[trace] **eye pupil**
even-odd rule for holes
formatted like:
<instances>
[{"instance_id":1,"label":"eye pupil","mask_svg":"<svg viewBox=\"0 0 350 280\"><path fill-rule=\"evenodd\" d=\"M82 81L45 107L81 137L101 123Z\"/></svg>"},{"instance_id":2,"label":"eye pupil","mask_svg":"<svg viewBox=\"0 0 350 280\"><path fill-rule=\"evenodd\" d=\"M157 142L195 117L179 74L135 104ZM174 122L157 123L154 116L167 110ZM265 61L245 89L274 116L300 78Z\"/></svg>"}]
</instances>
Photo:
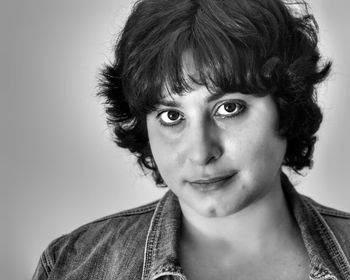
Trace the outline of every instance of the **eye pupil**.
<instances>
[{"instance_id":1,"label":"eye pupil","mask_svg":"<svg viewBox=\"0 0 350 280\"><path fill-rule=\"evenodd\" d=\"M169 119L173 121L177 120L178 119L180 114L178 112L174 111L169 111L167 114Z\"/></svg>"},{"instance_id":2,"label":"eye pupil","mask_svg":"<svg viewBox=\"0 0 350 280\"><path fill-rule=\"evenodd\" d=\"M236 108L236 104L234 103L228 103L224 105L224 109L228 112L234 112Z\"/></svg>"}]
</instances>

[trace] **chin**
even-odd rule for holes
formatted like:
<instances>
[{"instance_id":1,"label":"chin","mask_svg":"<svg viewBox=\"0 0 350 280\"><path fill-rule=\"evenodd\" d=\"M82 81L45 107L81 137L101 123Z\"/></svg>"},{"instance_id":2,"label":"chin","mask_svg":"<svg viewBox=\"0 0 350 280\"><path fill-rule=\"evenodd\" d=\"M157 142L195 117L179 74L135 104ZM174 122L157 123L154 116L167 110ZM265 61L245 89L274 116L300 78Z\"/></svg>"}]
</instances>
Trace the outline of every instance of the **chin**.
<instances>
[{"instance_id":1,"label":"chin","mask_svg":"<svg viewBox=\"0 0 350 280\"><path fill-rule=\"evenodd\" d=\"M207 204L201 203L201 205L198 205L197 209L195 209L198 214L205 217L226 217L234 214L240 211L245 207L245 203L237 203L237 201L228 202L224 202L220 201L221 202L212 202Z\"/></svg>"},{"instance_id":2,"label":"chin","mask_svg":"<svg viewBox=\"0 0 350 280\"><path fill-rule=\"evenodd\" d=\"M240 187L239 191L231 192L222 193L218 196L206 197L208 198L201 201L197 201L197 210L198 214L208 217L225 217L236 214L245 210L254 205L254 203L258 201L262 194L258 192L253 192L246 188Z\"/></svg>"}]
</instances>

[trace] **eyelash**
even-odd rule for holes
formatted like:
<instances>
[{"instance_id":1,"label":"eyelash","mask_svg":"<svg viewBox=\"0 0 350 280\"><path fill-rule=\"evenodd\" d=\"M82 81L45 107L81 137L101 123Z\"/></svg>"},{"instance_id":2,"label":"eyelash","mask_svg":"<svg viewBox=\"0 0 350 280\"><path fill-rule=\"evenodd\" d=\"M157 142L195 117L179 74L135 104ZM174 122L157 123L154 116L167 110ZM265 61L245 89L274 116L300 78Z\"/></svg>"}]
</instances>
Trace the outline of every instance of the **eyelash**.
<instances>
[{"instance_id":1,"label":"eyelash","mask_svg":"<svg viewBox=\"0 0 350 280\"><path fill-rule=\"evenodd\" d=\"M245 111L247 106L245 102L241 101L225 101L221 103L220 103L217 107L215 111L215 116L221 118L234 118L238 116ZM238 107L238 111L233 113L228 112L229 114L230 115L222 116L216 116L216 114L222 106L228 105L233 104L236 106L235 110L235 112Z\"/></svg>"},{"instance_id":2,"label":"eyelash","mask_svg":"<svg viewBox=\"0 0 350 280\"><path fill-rule=\"evenodd\" d=\"M214 117L220 118L221 119L230 118L234 118L238 116L243 113L246 109L247 106L245 102L241 101L225 101L216 106ZM172 109L166 109L168 110L164 110L160 111L157 115L157 118L162 126L168 127L172 127L176 126L181 123L181 121L185 119L182 113L176 110ZM236 106L234 111L236 111L236 108L238 108L238 112L236 112L226 115L216 115L218 111L221 107L227 105L231 105L229 104L233 104ZM161 116L165 113L169 113L170 112L175 112L179 115L179 119L171 123L167 123L162 120Z\"/></svg>"},{"instance_id":3,"label":"eyelash","mask_svg":"<svg viewBox=\"0 0 350 280\"><path fill-rule=\"evenodd\" d=\"M157 115L157 118L162 126L169 127L173 127L179 124L184 118L182 114L178 111L173 109L167 109L169 110L164 110L160 111ZM167 123L162 120L161 116L165 113L169 113L170 112L175 112L179 114L180 115L180 119L175 121L172 123Z\"/></svg>"}]
</instances>

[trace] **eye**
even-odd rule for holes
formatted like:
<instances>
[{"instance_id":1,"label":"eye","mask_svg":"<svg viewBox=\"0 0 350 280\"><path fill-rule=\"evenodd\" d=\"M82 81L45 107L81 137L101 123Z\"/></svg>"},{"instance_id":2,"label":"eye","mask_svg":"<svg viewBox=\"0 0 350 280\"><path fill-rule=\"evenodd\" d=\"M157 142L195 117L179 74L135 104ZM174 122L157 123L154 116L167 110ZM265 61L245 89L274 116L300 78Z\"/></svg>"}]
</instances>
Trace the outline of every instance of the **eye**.
<instances>
[{"instance_id":1,"label":"eye","mask_svg":"<svg viewBox=\"0 0 350 280\"><path fill-rule=\"evenodd\" d=\"M243 112L246 108L246 106L244 103L236 101L229 101L220 105L217 109L215 113L216 116L225 118L226 117L234 117L238 115Z\"/></svg>"},{"instance_id":2,"label":"eye","mask_svg":"<svg viewBox=\"0 0 350 280\"><path fill-rule=\"evenodd\" d=\"M158 114L158 118L159 118L161 124L165 126L173 126L178 124L184 119L183 115L179 112L174 110L166 110L168 111L164 111Z\"/></svg>"}]
</instances>

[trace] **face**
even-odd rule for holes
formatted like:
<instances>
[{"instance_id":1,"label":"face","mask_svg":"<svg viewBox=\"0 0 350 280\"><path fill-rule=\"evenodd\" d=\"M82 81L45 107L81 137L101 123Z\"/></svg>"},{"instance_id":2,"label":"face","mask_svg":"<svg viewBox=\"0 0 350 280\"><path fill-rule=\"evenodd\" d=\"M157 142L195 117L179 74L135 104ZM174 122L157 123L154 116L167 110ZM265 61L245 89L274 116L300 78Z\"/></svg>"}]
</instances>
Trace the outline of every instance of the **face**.
<instances>
[{"instance_id":1,"label":"face","mask_svg":"<svg viewBox=\"0 0 350 280\"><path fill-rule=\"evenodd\" d=\"M260 97L238 93L211 94L205 86L196 86L194 90L183 95L169 95L163 99L155 111L147 115L147 126L152 154L164 181L177 196L181 206L207 217L221 217L233 214L247 207L267 194L274 188L280 187L280 171L286 148L286 140L279 137L276 130L278 118L275 104L270 96Z\"/></svg>"}]
</instances>

